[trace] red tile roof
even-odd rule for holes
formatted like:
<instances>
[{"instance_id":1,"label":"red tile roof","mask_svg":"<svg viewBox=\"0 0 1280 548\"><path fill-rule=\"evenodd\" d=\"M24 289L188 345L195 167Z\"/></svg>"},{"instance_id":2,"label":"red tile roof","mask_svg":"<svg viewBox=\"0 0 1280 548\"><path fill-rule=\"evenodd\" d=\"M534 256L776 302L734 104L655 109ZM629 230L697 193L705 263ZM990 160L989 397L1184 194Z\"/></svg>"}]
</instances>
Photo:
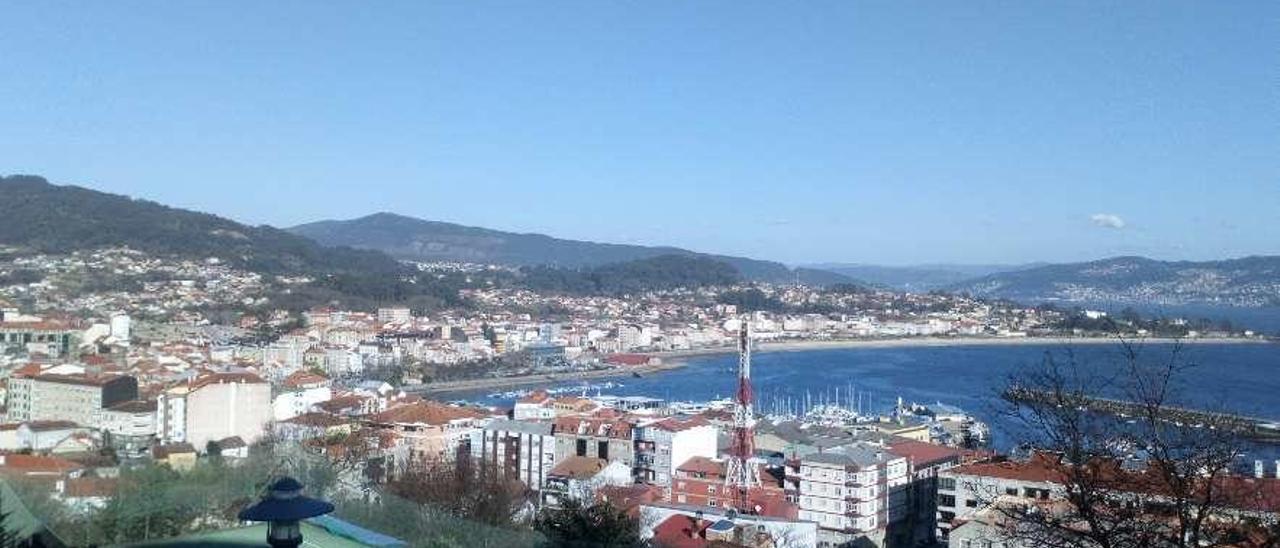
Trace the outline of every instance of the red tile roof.
<instances>
[{"instance_id":1,"label":"red tile roof","mask_svg":"<svg viewBox=\"0 0 1280 548\"><path fill-rule=\"evenodd\" d=\"M673 432L677 432L686 430L697 427L710 425L705 419L699 416L692 416L694 417L684 418L671 417L660 421L651 425L650 426Z\"/></svg>"},{"instance_id":2,"label":"red tile roof","mask_svg":"<svg viewBox=\"0 0 1280 548\"><path fill-rule=\"evenodd\" d=\"M557 417L554 422L554 432L559 433L598 437L605 437L617 439L631 439L632 425L627 421L582 417Z\"/></svg>"},{"instance_id":3,"label":"red tile roof","mask_svg":"<svg viewBox=\"0 0 1280 548\"><path fill-rule=\"evenodd\" d=\"M669 517L653 529L653 543L659 546L674 548L701 548L708 545L705 535L706 529L711 526L713 522L684 515L677 514Z\"/></svg>"},{"instance_id":4,"label":"red tile roof","mask_svg":"<svg viewBox=\"0 0 1280 548\"><path fill-rule=\"evenodd\" d=\"M309 371L297 371L285 378L282 385L287 388L299 388L323 385L329 382L328 378L322 375Z\"/></svg>"},{"instance_id":5,"label":"red tile roof","mask_svg":"<svg viewBox=\"0 0 1280 548\"><path fill-rule=\"evenodd\" d=\"M662 488L656 485L635 484L631 485L621 486L608 485L597 488L594 493L597 501L609 503L615 508L635 517L639 516L639 506L658 501L663 499L665 494Z\"/></svg>"},{"instance_id":6,"label":"red tile roof","mask_svg":"<svg viewBox=\"0 0 1280 548\"><path fill-rule=\"evenodd\" d=\"M517 400L517 403L534 404L542 404L552 399L547 391L540 389L534 391L523 397Z\"/></svg>"},{"instance_id":7,"label":"red tile roof","mask_svg":"<svg viewBox=\"0 0 1280 548\"><path fill-rule=\"evenodd\" d=\"M109 497L115 495L118 485L118 478L85 477L66 479L62 495L72 498L93 497Z\"/></svg>"},{"instance_id":8,"label":"red tile roof","mask_svg":"<svg viewBox=\"0 0 1280 548\"><path fill-rule=\"evenodd\" d=\"M58 457L10 453L0 455L0 472L27 475L35 475L64 474L83 468L78 463Z\"/></svg>"},{"instance_id":9,"label":"red tile roof","mask_svg":"<svg viewBox=\"0 0 1280 548\"><path fill-rule=\"evenodd\" d=\"M960 462L963 451L958 449L919 441L903 439L905 440L888 443L889 452L905 458L916 468L926 467L947 462Z\"/></svg>"},{"instance_id":10,"label":"red tile roof","mask_svg":"<svg viewBox=\"0 0 1280 548\"><path fill-rule=\"evenodd\" d=\"M725 462L700 456L696 456L689 459L677 467L677 473L687 474L691 477L698 477L693 474L702 474L703 476L697 479L721 479L725 477Z\"/></svg>"},{"instance_id":11,"label":"red tile roof","mask_svg":"<svg viewBox=\"0 0 1280 548\"><path fill-rule=\"evenodd\" d=\"M605 459L577 456L570 456L563 460L552 469L549 475L559 477L567 477L577 479L588 479L593 477L601 471L609 464Z\"/></svg>"},{"instance_id":12,"label":"red tile roof","mask_svg":"<svg viewBox=\"0 0 1280 548\"><path fill-rule=\"evenodd\" d=\"M315 412L310 412L282 421L282 423L302 426L326 428L341 425L348 424L348 421L330 414Z\"/></svg>"},{"instance_id":13,"label":"red tile roof","mask_svg":"<svg viewBox=\"0 0 1280 548\"><path fill-rule=\"evenodd\" d=\"M486 414L470 408L449 406L438 402L430 401L422 401L397 406L374 416L372 420L379 423L394 424L416 424L443 425L457 420L483 418Z\"/></svg>"}]
</instances>

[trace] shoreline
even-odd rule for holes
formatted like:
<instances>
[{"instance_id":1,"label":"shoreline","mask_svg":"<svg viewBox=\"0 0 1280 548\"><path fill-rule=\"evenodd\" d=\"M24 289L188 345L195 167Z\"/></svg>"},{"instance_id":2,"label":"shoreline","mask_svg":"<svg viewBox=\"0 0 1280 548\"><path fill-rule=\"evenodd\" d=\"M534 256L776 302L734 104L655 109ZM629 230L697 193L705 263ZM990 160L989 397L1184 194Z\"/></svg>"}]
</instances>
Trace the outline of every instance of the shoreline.
<instances>
[{"instance_id":1,"label":"shoreline","mask_svg":"<svg viewBox=\"0 0 1280 548\"><path fill-rule=\"evenodd\" d=\"M422 394L443 394L588 380L630 377L635 373L647 375L685 367L690 358L738 353L736 346L642 353L660 359L661 363L588 371L449 381L400 387L407 392ZM849 349L866 348L870 349L930 347L1056 345L1086 344L1091 345L1118 344L1118 339L1106 337L1020 337L1015 338L975 337L948 338L930 337L907 337L903 338L823 340L801 340L772 342L760 341L752 351L757 353ZM1267 339L1218 337L1189 339L1156 338L1134 339L1130 341L1139 344L1167 344L1178 342L1191 345L1208 344L1265 344L1274 342Z\"/></svg>"},{"instance_id":2,"label":"shoreline","mask_svg":"<svg viewBox=\"0 0 1280 548\"><path fill-rule=\"evenodd\" d=\"M664 361L660 363L635 366L623 366L615 368L587 371L475 379L413 385L400 387L407 392L422 394L442 394L544 384L555 384L573 381L629 377L636 373L646 375L684 367L685 363L677 361Z\"/></svg>"},{"instance_id":3,"label":"shoreline","mask_svg":"<svg viewBox=\"0 0 1280 548\"><path fill-rule=\"evenodd\" d=\"M760 341L753 348L754 353L783 352L792 352L833 349L943 347L984 346L1032 346L1086 344L1091 345L1118 344L1120 339L1109 337L960 337L953 338L934 337L903 337L899 338L876 338L821 340ZM1159 338L1136 338L1124 340L1137 344L1171 344L1177 342L1188 345L1211 344L1268 344L1276 341L1258 338L1220 337L1189 339ZM737 347L722 347L656 352L645 354L665 359L681 359L705 356L737 353Z\"/></svg>"}]
</instances>

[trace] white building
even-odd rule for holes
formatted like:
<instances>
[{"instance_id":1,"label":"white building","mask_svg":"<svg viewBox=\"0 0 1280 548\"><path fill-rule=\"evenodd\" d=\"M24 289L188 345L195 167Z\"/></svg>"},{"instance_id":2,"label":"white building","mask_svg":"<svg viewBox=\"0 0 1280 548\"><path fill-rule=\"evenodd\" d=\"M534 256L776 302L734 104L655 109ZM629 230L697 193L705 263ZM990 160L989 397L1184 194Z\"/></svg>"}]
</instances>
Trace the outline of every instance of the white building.
<instances>
[{"instance_id":1,"label":"white building","mask_svg":"<svg viewBox=\"0 0 1280 548\"><path fill-rule=\"evenodd\" d=\"M495 420L472 434L471 451L473 456L502 471L509 477L516 477L532 490L541 490L547 476L555 465L556 440L553 434L551 424L526 421Z\"/></svg>"},{"instance_id":2,"label":"white building","mask_svg":"<svg viewBox=\"0 0 1280 548\"><path fill-rule=\"evenodd\" d=\"M946 541L950 535L952 522L956 519L967 520L1001 497L1021 498L1031 500L1048 500L1054 497L1061 498L1061 487L1052 481L1060 462L1059 456L1045 453L1035 453L1027 461L1001 461L977 463L956 467L940 472L938 476L938 537Z\"/></svg>"},{"instance_id":3,"label":"white building","mask_svg":"<svg viewBox=\"0 0 1280 548\"><path fill-rule=\"evenodd\" d=\"M299 371L292 374L283 381L280 390L273 399L272 404L273 416L276 421L283 421L307 413L315 404L332 399L333 395L328 378L306 371Z\"/></svg>"},{"instance_id":4,"label":"white building","mask_svg":"<svg viewBox=\"0 0 1280 548\"><path fill-rule=\"evenodd\" d=\"M910 481L907 459L890 453L884 447L864 442L857 442L804 456L797 468L789 467L787 476L796 475L798 479L799 519L817 522L819 529L819 540L834 546L864 538L877 546L882 546L887 524L895 519L891 514L906 511L905 487Z\"/></svg>"},{"instance_id":5,"label":"white building","mask_svg":"<svg viewBox=\"0 0 1280 548\"><path fill-rule=\"evenodd\" d=\"M552 398L545 390L537 390L515 401L513 408L513 418L518 421L533 420L548 420L554 418L556 413L552 405Z\"/></svg>"},{"instance_id":6,"label":"white building","mask_svg":"<svg viewBox=\"0 0 1280 548\"><path fill-rule=\"evenodd\" d=\"M379 308L377 311L377 318L378 322L383 324L390 323L397 323L404 324L412 321L411 309L405 307L396 307L392 308Z\"/></svg>"},{"instance_id":7,"label":"white building","mask_svg":"<svg viewBox=\"0 0 1280 548\"><path fill-rule=\"evenodd\" d=\"M110 319L110 335L118 342L128 344L131 340L131 321L130 316L122 312L119 312L112 315Z\"/></svg>"},{"instance_id":8,"label":"white building","mask_svg":"<svg viewBox=\"0 0 1280 548\"><path fill-rule=\"evenodd\" d=\"M717 456L717 428L698 417L687 419L669 417L638 425L636 433L635 476L638 481L664 486L669 486L677 467L694 457L713 458Z\"/></svg>"},{"instance_id":9,"label":"white building","mask_svg":"<svg viewBox=\"0 0 1280 548\"><path fill-rule=\"evenodd\" d=\"M238 436L249 445L261 439L272 418L271 386L251 373L215 373L197 379L187 384L168 389L159 396L157 403L157 435L163 444L185 442L202 451L208 442Z\"/></svg>"}]
</instances>

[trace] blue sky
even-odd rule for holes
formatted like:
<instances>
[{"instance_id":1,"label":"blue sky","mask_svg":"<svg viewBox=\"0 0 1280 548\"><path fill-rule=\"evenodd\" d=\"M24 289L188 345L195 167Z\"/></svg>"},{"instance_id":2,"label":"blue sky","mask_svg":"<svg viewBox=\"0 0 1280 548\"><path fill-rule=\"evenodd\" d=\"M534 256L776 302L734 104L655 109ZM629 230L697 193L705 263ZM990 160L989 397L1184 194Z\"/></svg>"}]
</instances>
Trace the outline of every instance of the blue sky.
<instances>
[{"instance_id":1,"label":"blue sky","mask_svg":"<svg viewBox=\"0 0 1280 548\"><path fill-rule=\"evenodd\" d=\"M1280 2L780 2L590 2L8 2L0 15L0 173L24 173L276 226L387 210L425 218L600 241L672 245L800 263L826 261L878 263L1069 261L1123 254L1200 259L1280 252Z\"/></svg>"}]
</instances>

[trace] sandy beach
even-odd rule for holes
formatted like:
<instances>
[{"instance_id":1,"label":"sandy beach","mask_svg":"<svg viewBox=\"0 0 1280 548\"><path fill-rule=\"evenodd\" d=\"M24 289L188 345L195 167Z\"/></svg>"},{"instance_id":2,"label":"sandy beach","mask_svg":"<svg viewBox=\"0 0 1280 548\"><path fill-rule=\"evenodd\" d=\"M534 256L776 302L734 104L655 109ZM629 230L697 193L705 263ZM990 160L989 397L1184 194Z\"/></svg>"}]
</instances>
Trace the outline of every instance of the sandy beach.
<instances>
[{"instance_id":1,"label":"sandy beach","mask_svg":"<svg viewBox=\"0 0 1280 548\"><path fill-rule=\"evenodd\" d=\"M565 382L627 377L637 373L645 376L685 366L688 358L737 353L736 347L725 347L644 353L661 359L661 363L590 371L465 380L405 386L406 391L418 393L444 393L499 389L523 386L560 384ZM905 338L784 341L757 343L754 352L794 352L835 349L920 347L981 346L1056 345L1066 346L1082 344L1094 345L1119 344L1118 339L1107 337L975 337L953 338L931 337L911 337ZM1273 341L1259 338L1222 338L1173 339L1159 338L1131 339L1130 342L1145 344L1164 344L1178 342L1185 344L1267 344Z\"/></svg>"}]
</instances>

